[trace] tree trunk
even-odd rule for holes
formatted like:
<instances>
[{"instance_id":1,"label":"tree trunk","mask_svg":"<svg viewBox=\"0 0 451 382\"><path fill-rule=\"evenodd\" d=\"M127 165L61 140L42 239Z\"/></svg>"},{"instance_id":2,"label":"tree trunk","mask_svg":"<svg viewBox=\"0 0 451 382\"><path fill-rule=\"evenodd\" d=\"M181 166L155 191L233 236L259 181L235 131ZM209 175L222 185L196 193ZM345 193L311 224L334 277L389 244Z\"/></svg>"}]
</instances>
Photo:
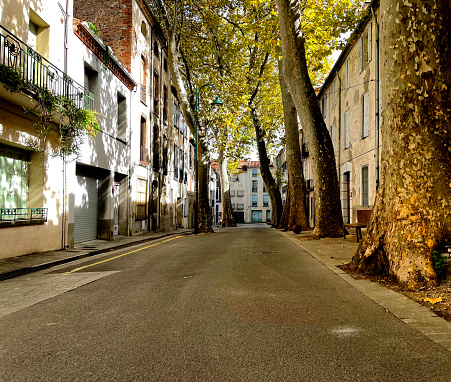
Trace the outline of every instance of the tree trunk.
<instances>
[{"instance_id":1,"label":"tree trunk","mask_svg":"<svg viewBox=\"0 0 451 382\"><path fill-rule=\"evenodd\" d=\"M236 226L235 222L233 218L233 214L230 196L230 191L228 174L227 165L227 157L224 149L219 149L219 157L218 161L219 165L219 173L221 186L222 200L222 221L221 226L225 227L229 227Z\"/></svg>"},{"instance_id":2,"label":"tree trunk","mask_svg":"<svg viewBox=\"0 0 451 382\"><path fill-rule=\"evenodd\" d=\"M316 224L313 233L313 237L339 237L342 233L343 221L340 200L338 179L332 142L322 116L318 103L317 98L309 77L306 60L305 49L305 41L300 31L301 16L298 7L300 2L293 0L277 0L278 11L283 57L283 76L295 104L309 148L315 187Z\"/></svg>"},{"instance_id":3,"label":"tree trunk","mask_svg":"<svg viewBox=\"0 0 451 382\"><path fill-rule=\"evenodd\" d=\"M286 149L286 155L288 178L288 187L287 198L279 225L279 228L291 230L294 225L299 225L302 230L310 230L309 223L307 218L305 201L306 189L303 173L302 159L299 138L299 131L297 119L297 112L294 103L285 83L282 72L283 70L283 63L281 59L279 62L279 78L283 103Z\"/></svg>"},{"instance_id":4,"label":"tree trunk","mask_svg":"<svg viewBox=\"0 0 451 382\"><path fill-rule=\"evenodd\" d=\"M192 135L196 137L196 122L199 127L199 121L196 121L196 117L189 99L182 77L178 60L179 52L174 31L167 26L168 50L168 64L174 85L176 88L178 97L184 117ZM200 139L199 146L199 162L198 166L199 172L199 184L198 188L199 196L198 198L199 202L199 232L213 232L211 226L212 222L211 211L208 201L208 170L210 165L208 151L204 146ZM205 172L207 176L200 176ZM204 159L204 153L206 157Z\"/></svg>"},{"instance_id":5,"label":"tree trunk","mask_svg":"<svg viewBox=\"0 0 451 382\"><path fill-rule=\"evenodd\" d=\"M272 174L269 167L270 163L266 150L266 145L264 139L264 133L262 129L260 119L257 110L255 106L251 106L251 114L255 130L260 164L260 171L268 194L271 202L271 224L274 228L278 226L282 213L282 203L280 191Z\"/></svg>"},{"instance_id":6,"label":"tree trunk","mask_svg":"<svg viewBox=\"0 0 451 382\"><path fill-rule=\"evenodd\" d=\"M414 0L410 3L404 3L393 0L381 0L379 13L383 16L381 28L382 56L384 61L381 70L384 118L382 133L382 177L366 236L350 264L356 270L373 273L387 273L411 290L424 285L437 286L437 277L432 264L432 249L443 250L443 245L450 245L451 229L451 117L449 102L451 98L450 23L451 17L449 0L425 2Z\"/></svg>"},{"instance_id":7,"label":"tree trunk","mask_svg":"<svg viewBox=\"0 0 451 382\"><path fill-rule=\"evenodd\" d=\"M202 139L199 139L199 158L198 167L199 175L198 180L199 184L198 188L199 196L198 201L199 215L199 233L203 233L214 232L212 228L212 212L209 200L209 189L208 189L210 173L210 160L208 148L207 148Z\"/></svg>"}]
</instances>

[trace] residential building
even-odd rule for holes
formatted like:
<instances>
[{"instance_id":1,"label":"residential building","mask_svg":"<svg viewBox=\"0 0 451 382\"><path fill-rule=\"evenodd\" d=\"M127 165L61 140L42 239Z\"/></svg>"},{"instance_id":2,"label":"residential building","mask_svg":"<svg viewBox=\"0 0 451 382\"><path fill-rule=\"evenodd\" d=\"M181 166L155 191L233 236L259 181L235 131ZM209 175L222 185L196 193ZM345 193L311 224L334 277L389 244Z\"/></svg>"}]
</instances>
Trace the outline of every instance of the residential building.
<instances>
[{"instance_id":1,"label":"residential building","mask_svg":"<svg viewBox=\"0 0 451 382\"><path fill-rule=\"evenodd\" d=\"M68 163L66 167L68 190L68 218L67 241L70 248L80 242L96 239L113 240L113 235L128 235L130 231L130 198L129 191L130 154L130 143L132 135L131 124L131 102L136 90L137 83L111 50L103 42L87 24L74 20L74 33L76 37L71 40L71 62L69 73L76 79L84 82L84 86L92 93L101 129L95 139L87 139L82 146L78 157ZM109 63L105 63L105 51L108 51Z\"/></svg>"},{"instance_id":2,"label":"residential building","mask_svg":"<svg viewBox=\"0 0 451 382\"><path fill-rule=\"evenodd\" d=\"M34 0L8 2L0 11L0 68L3 74L0 83L0 257L4 258L36 252L64 248L67 244L67 228L68 212L66 208L67 192L66 162L59 156L51 155L58 148L58 138L53 133L45 138L37 133L36 125L45 123L47 127L56 130L65 125L65 120L54 117L49 123L29 112L25 113L24 108L32 109L36 103L32 103L38 92L66 97L72 101L75 108L94 109L93 95L83 86L83 77L76 81L67 74L69 60L68 43L71 33L71 18L72 10L63 7L55 0L49 0L45 2ZM10 91L4 86L12 83L7 79L18 78L24 85L21 91ZM16 73L16 77L11 77L11 73ZM39 148L38 152L30 147Z\"/></svg>"},{"instance_id":3,"label":"residential building","mask_svg":"<svg viewBox=\"0 0 451 382\"><path fill-rule=\"evenodd\" d=\"M259 170L261 164L257 161L241 161L240 165L237 170L237 174L231 176L230 185L230 193L233 213L236 223L266 222L271 220L271 208L269 196L266 191L263 179Z\"/></svg>"},{"instance_id":4,"label":"residential building","mask_svg":"<svg viewBox=\"0 0 451 382\"><path fill-rule=\"evenodd\" d=\"M348 43L324 83L318 94L318 101L333 144L340 187L341 203L344 223L356 223L357 210L372 209L379 180L382 118L381 101L382 81L379 81L379 56L380 52L378 30L380 22L379 1L373 0L370 5L366 2L365 7L371 6L375 12L368 12L351 36ZM308 147L304 139L302 147L304 162L304 173L308 194L307 198L311 225L314 226L314 215L313 178L311 172L311 165L308 155Z\"/></svg>"}]
</instances>

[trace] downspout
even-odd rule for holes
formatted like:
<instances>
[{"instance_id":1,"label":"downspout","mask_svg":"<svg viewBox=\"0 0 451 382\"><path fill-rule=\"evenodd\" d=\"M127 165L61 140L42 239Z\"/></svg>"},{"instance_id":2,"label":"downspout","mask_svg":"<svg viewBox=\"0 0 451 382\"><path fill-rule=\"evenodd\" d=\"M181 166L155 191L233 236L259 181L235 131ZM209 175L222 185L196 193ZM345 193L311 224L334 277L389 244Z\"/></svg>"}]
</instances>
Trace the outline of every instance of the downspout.
<instances>
[{"instance_id":1,"label":"downspout","mask_svg":"<svg viewBox=\"0 0 451 382\"><path fill-rule=\"evenodd\" d=\"M380 122L379 107L380 97L379 92L379 26L376 15L374 11L374 7L371 5L371 9L375 23L376 44L375 45L375 146L376 184L376 191L378 190L379 184L379 174L380 176L379 161L380 154L379 145L379 126Z\"/></svg>"},{"instance_id":2,"label":"downspout","mask_svg":"<svg viewBox=\"0 0 451 382\"><path fill-rule=\"evenodd\" d=\"M153 129L152 112L150 112L149 125L148 127L149 131L149 163L147 166L148 190L148 217L147 221L148 227L148 233L152 230L153 208L150 207L153 203L153 198L154 196L152 191L153 187L152 185L153 181L153 171L152 173L153 165L152 144L153 140L152 133ZM153 72L153 41L154 35L153 30L154 29L150 28L150 46L149 85L151 91L150 98L149 110L150 110L153 98L153 88L152 84Z\"/></svg>"}]
</instances>

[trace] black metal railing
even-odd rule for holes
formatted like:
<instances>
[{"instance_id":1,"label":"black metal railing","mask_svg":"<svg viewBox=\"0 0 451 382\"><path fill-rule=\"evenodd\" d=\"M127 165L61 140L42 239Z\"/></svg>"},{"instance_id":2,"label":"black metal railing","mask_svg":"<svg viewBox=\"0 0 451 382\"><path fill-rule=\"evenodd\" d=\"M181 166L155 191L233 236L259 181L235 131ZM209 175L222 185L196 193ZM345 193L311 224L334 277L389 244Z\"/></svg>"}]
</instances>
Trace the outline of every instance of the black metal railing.
<instances>
[{"instance_id":1,"label":"black metal railing","mask_svg":"<svg viewBox=\"0 0 451 382\"><path fill-rule=\"evenodd\" d=\"M33 221L40 220L47 221L47 216L48 208L2 208L0 211L0 221Z\"/></svg>"},{"instance_id":2,"label":"black metal railing","mask_svg":"<svg viewBox=\"0 0 451 382\"><path fill-rule=\"evenodd\" d=\"M48 90L55 96L63 96L73 101L77 107L89 110L94 110L94 95L35 51L34 49L27 45L3 27L0 25L0 64L12 69L18 73L22 79L24 88L32 93L38 88L44 88ZM2 77L0 81L5 83Z\"/></svg>"}]
</instances>

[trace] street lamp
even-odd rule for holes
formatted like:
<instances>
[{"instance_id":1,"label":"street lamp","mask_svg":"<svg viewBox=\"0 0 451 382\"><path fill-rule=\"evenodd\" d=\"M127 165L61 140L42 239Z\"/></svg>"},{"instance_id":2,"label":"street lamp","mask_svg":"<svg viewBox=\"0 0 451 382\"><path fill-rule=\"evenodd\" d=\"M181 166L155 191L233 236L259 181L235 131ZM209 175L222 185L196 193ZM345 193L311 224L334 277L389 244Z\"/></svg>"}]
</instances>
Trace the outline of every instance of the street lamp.
<instances>
[{"instance_id":1,"label":"street lamp","mask_svg":"<svg viewBox=\"0 0 451 382\"><path fill-rule=\"evenodd\" d=\"M196 87L195 113L196 123L196 145L195 168L195 197L194 220L194 234L199 234L199 224L198 220L199 216L199 203L198 196L199 192L198 169L198 158L199 144L198 139L199 141L198 132L198 115L200 103L200 91L204 88L208 86L213 87L216 92L216 99L210 104L213 106L221 106L223 103L220 101L217 89L213 84L208 83L204 85L199 88Z\"/></svg>"}]
</instances>

